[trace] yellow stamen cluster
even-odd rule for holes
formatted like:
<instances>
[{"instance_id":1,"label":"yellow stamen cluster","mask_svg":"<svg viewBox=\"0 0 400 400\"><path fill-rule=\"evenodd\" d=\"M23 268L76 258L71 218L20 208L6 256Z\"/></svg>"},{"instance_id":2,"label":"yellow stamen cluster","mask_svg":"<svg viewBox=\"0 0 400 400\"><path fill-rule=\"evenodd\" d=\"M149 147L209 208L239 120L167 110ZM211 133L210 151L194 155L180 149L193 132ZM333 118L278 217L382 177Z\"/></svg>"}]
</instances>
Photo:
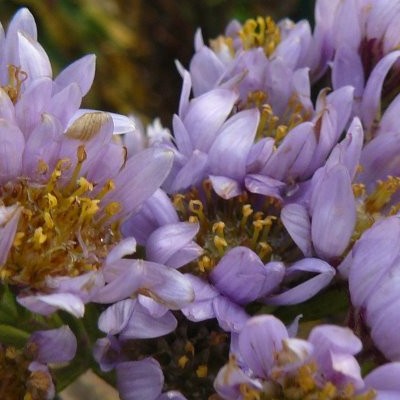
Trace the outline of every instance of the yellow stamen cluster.
<instances>
[{"instance_id":1,"label":"yellow stamen cluster","mask_svg":"<svg viewBox=\"0 0 400 400\"><path fill-rule=\"evenodd\" d=\"M267 198L259 210L255 210L251 204L250 194L246 192L232 199L225 200L216 195L213 191L209 181L205 181L203 185L203 193L202 197L197 190L193 189L184 195L179 193L174 198L174 204L182 220L199 223L200 228L195 241L204 249L204 253L197 262L194 271L190 265L192 273L204 274L210 272L213 268L229 249L238 246L245 246L255 251L264 262L284 259L290 262L299 255L298 250L283 226L279 218L280 206L274 199Z\"/></svg>"},{"instance_id":2,"label":"yellow stamen cluster","mask_svg":"<svg viewBox=\"0 0 400 400\"><path fill-rule=\"evenodd\" d=\"M260 111L260 120L256 135L256 141L266 137L273 137L277 146L283 140L288 132L301 123L310 119L311 115L309 111L305 109L295 93L293 93L289 100L283 113L279 116L275 114L272 107L268 102L268 94L262 91L255 91L248 94L246 103L243 107L248 108L257 107Z\"/></svg>"},{"instance_id":3,"label":"yellow stamen cluster","mask_svg":"<svg viewBox=\"0 0 400 400\"><path fill-rule=\"evenodd\" d=\"M400 210L400 203L394 204L389 209L388 204L391 202L394 195L400 191L400 177L389 176L384 180L377 181L376 188L367 196L364 184L356 183L352 185L354 196L360 199L357 208L357 215L356 226L352 238L353 242L359 238L363 232L372 226L374 222L378 220L384 216L397 214Z\"/></svg>"},{"instance_id":4,"label":"yellow stamen cluster","mask_svg":"<svg viewBox=\"0 0 400 400\"><path fill-rule=\"evenodd\" d=\"M257 47L262 47L267 57L271 56L281 41L281 34L280 29L271 17L257 17L257 20L249 19L243 24L242 28L239 32L239 36L242 42L244 50L248 50Z\"/></svg>"},{"instance_id":5,"label":"yellow stamen cluster","mask_svg":"<svg viewBox=\"0 0 400 400\"><path fill-rule=\"evenodd\" d=\"M14 104L19 100L21 92L21 88L23 83L28 77L26 72L22 71L21 68L14 65L9 65L8 68L9 83L1 88L8 94L8 95L11 100Z\"/></svg>"},{"instance_id":6,"label":"yellow stamen cluster","mask_svg":"<svg viewBox=\"0 0 400 400\"><path fill-rule=\"evenodd\" d=\"M52 384L50 375L42 371L29 371L29 366L35 357L36 349L34 345L30 344L23 349L17 349L13 347L0 347L0 398L10 400L40 400L48 398L48 394Z\"/></svg>"},{"instance_id":7,"label":"yellow stamen cluster","mask_svg":"<svg viewBox=\"0 0 400 400\"><path fill-rule=\"evenodd\" d=\"M18 205L21 209L21 214L12 246L5 264L0 267L0 276L3 281L13 285L43 290L46 286L46 277L67 276L73 277L98 269L113 245L120 239L119 222L112 219L120 210L120 205L116 201L100 206L104 196L115 187L113 182L109 181L101 187L96 187L79 173L86 158L84 147L80 146L77 153L78 162L73 169L70 161L65 159L58 161L54 169L47 178L43 178L44 182L39 183L23 177L16 181L8 183L0 187L0 205L5 206ZM48 171L48 166L43 167L43 161L39 166L38 171Z\"/></svg>"},{"instance_id":8,"label":"yellow stamen cluster","mask_svg":"<svg viewBox=\"0 0 400 400\"><path fill-rule=\"evenodd\" d=\"M313 361L302 363L297 367L284 369L292 364L300 361L293 351L288 348L288 346L284 346L282 350L276 354L276 368L271 373L268 380L263 381L262 389L256 388L247 383L240 384L239 389L241 394L245 400L372 400L376 398L376 392L372 390L367 391L361 394L357 394L353 385L349 383L344 386L337 386L332 382L325 379L323 375L319 372L317 363ZM238 368L237 362L234 357L230 357L226 370L226 374L224 378L228 384L230 375Z\"/></svg>"}]
</instances>

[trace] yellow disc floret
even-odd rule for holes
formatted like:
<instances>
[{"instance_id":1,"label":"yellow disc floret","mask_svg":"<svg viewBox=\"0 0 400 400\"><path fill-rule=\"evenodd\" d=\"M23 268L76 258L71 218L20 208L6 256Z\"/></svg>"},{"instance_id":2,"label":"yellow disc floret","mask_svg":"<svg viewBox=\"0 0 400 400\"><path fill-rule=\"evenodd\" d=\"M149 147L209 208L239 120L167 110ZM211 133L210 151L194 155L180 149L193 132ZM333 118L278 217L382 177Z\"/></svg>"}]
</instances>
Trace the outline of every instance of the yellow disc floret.
<instances>
[{"instance_id":1,"label":"yellow disc floret","mask_svg":"<svg viewBox=\"0 0 400 400\"><path fill-rule=\"evenodd\" d=\"M75 277L89 271L98 270L110 249L120 239L119 222L113 218L121 209L120 204L115 201L102 206L101 201L105 194L114 188L114 182L108 181L102 187L98 187L79 174L86 157L84 147L80 145L77 152L78 160L73 169L70 160L63 159L58 161L54 169L43 182L39 183L28 178L20 178L14 182L10 182L0 187L0 205L5 206L16 205L21 208L21 214L12 246L5 264L0 267L1 278L9 284L43 290L46 286L46 278L62 276ZM49 168L41 168L42 172Z\"/></svg>"},{"instance_id":2,"label":"yellow disc floret","mask_svg":"<svg viewBox=\"0 0 400 400\"><path fill-rule=\"evenodd\" d=\"M264 203L259 205L259 210L253 210L251 194L244 192L240 196L227 200L220 197L212 190L210 182L206 180L203 184L203 192L201 196L196 188L184 194L178 194L174 196L174 205L181 219L199 224L199 231L195 241L203 248L204 252L195 265L188 266L191 272L200 275L209 273L223 256L231 249L237 246L246 246L255 252L263 262L283 260L289 262L296 260L300 254L299 250L290 237L279 218L281 205L274 199L266 197Z\"/></svg>"}]
</instances>

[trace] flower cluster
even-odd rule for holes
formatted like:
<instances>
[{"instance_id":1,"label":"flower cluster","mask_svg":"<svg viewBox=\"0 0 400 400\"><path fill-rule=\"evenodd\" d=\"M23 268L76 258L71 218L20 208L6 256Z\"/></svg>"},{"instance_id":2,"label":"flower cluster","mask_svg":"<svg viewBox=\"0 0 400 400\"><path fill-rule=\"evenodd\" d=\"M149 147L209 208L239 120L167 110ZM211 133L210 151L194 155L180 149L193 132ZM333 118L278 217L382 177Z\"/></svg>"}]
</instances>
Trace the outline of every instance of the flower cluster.
<instances>
[{"instance_id":1,"label":"flower cluster","mask_svg":"<svg viewBox=\"0 0 400 400\"><path fill-rule=\"evenodd\" d=\"M188 68L176 63L183 82L178 111L172 118L172 133L157 121L144 134L138 121L116 114L79 108L94 78L94 56L86 56L70 65L53 80L49 59L37 40L36 24L28 10L22 9L14 17L0 41L0 270L2 304L0 308L1 376L5 383L0 391L9 398L48 399L89 367L116 386L122 399L160 400L165 399L299 399L364 400L399 397L400 347L397 339L400 230L400 177L398 119L400 74L396 16L400 11L398 4L368 0L317 0L314 31L307 21L274 21L269 17L229 23L224 34L206 44L199 30L195 38L195 53ZM53 336L66 341L67 357L54 357ZM85 350L75 356L76 339ZM58 362L69 362L66 368L56 368Z\"/></svg>"}]
</instances>

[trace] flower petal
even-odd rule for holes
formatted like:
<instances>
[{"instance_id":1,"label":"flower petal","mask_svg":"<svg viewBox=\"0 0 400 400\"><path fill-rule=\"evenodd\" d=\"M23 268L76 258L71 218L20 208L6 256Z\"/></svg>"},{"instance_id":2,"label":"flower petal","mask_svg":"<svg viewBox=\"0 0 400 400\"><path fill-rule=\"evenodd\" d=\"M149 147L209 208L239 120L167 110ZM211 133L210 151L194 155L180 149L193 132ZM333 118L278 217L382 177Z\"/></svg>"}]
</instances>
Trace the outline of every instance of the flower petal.
<instances>
[{"instance_id":1,"label":"flower petal","mask_svg":"<svg viewBox=\"0 0 400 400\"><path fill-rule=\"evenodd\" d=\"M161 392L164 383L164 379L160 365L154 358L146 358L139 361L120 362L116 367L117 381L117 386L121 399L122 400L155 400Z\"/></svg>"}]
</instances>

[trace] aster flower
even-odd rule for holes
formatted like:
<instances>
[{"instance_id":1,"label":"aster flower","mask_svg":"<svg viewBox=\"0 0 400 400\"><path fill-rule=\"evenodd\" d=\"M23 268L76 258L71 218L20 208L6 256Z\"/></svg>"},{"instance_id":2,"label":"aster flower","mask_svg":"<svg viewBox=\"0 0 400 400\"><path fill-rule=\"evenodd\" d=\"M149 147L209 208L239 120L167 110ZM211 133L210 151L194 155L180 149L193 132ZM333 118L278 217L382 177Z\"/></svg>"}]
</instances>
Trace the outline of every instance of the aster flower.
<instances>
[{"instance_id":1,"label":"aster flower","mask_svg":"<svg viewBox=\"0 0 400 400\"><path fill-rule=\"evenodd\" d=\"M227 87L236 81L241 80L240 99L245 102L247 94L256 90L262 90L267 87L283 94L285 90L280 90L273 79L280 70L280 77L288 76L294 71L308 65L308 56L311 39L311 30L307 20L296 23L286 19L276 23L269 17L264 18L259 17L255 19L249 19L242 25L237 21L233 21L227 26L225 34L210 42L210 47L205 45L200 31L196 32L195 43L195 53L190 63L190 72L193 82L193 90L196 97L214 88L223 86Z\"/></svg>"},{"instance_id":2,"label":"aster flower","mask_svg":"<svg viewBox=\"0 0 400 400\"><path fill-rule=\"evenodd\" d=\"M26 398L34 400L53 399L55 394L55 389L52 374L48 365L51 364L53 368L58 364L64 363L70 361L74 358L76 352L77 344L76 338L67 326L62 326L61 328L34 332L28 339L24 347L18 348L11 345L0 344L0 355L1 375L0 396L5 399L15 400Z\"/></svg>"},{"instance_id":3,"label":"aster flower","mask_svg":"<svg viewBox=\"0 0 400 400\"><path fill-rule=\"evenodd\" d=\"M229 363L221 369L215 381L215 390L224 399L246 399L251 398L292 399L317 397L327 399L387 399L390 394L394 396L398 395L398 387L394 375L399 369L398 363L387 364L370 373L364 380L361 376L360 367L354 356L362 349L362 344L349 328L344 328L332 325L320 325L312 329L307 340L290 337L286 328L280 321L272 316L258 316L249 320L239 335L238 342L231 355Z\"/></svg>"},{"instance_id":4,"label":"aster flower","mask_svg":"<svg viewBox=\"0 0 400 400\"><path fill-rule=\"evenodd\" d=\"M83 306L105 281L102 270L102 264L116 264L121 257L134 252L135 248L132 242L122 242L119 227L124 219L137 209L157 188L164 178L171 162L171 154L155 149L143 152L125 162L124 148L112 142L113 126L111 117L104 113L90 113L78 118L64 134L57 120L48 115L30 136L26 143L17 127L8 126L17 132L2 160L1 198L2 202L2 228L1 247L2 261L1 274L3 281L18 288L18 300L31 310L47 314L60 307L76 315L82 316L84 310Z\"/></svg>"},{"instance_id":5,"label":"aster flower","mask_svg":"<svg viewBox=\"0 0 400 400\"><path fill-rule=\"evenodd\" d=\"M2 35L0 73L2 108L2 117L8 119L15 123L27 137L40 122L42 113L49 113L58 119L64 128L79 107L83 96L88 92L94 77L95 59L93 55L86 56L67 67L53 82L52 77L52 70L48 56L37 40L37 28L33 17L27 9L22 8L14 17L10 23L6 33Z\"/></svg>"}]
</instances>

